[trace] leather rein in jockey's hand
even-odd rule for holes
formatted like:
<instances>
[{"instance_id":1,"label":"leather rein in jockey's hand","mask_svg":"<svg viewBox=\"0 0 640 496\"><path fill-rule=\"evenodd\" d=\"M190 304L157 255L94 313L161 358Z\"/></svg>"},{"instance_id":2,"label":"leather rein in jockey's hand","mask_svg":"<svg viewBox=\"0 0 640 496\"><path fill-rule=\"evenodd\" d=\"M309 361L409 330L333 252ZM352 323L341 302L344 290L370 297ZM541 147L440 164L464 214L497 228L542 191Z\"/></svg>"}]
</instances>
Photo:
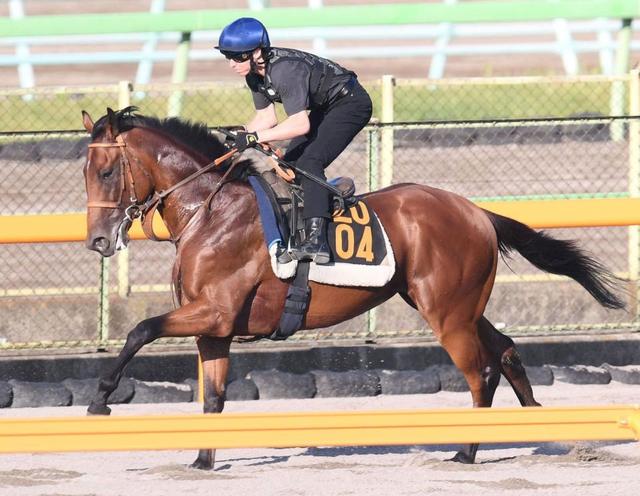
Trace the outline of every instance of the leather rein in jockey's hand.
<instances>
[{"instance_id":1,"label":"leather rein in jockey's hand","mask_svg":"<svg viewBox=\"0 0 640 496\"><path fill-rule=\"evenodd\" d=\"M282 166L289 169L302 176L322 186L336 196L342 207L344 210L344 200L341 191L321 178L297 167L289 162L284 160L278 155L277 151L267 144L263 143L260 143L254 148L272 159ZM222 133L228 138L232 140L237 136L227 128L223 127L211 128Z\"/></svg>"}]
</instances>

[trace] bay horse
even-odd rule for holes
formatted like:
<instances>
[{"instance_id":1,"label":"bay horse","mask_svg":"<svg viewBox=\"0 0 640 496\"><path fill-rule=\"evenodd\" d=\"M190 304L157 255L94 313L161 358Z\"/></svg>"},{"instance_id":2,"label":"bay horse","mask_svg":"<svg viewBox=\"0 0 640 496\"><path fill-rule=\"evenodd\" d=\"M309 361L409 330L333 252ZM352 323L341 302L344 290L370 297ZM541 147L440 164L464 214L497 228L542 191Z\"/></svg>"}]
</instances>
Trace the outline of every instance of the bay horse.
<instances>
[{"instance_id":1,"label":"bay horse","mask_svg":"<svg viewBox=\"0 0 640 496\"><path fill-rule=\"evenodd\" d=\"M208 132L206 126L171 118L162 120L137 114L133 107L114 112L110 109L96 122L83 110L83 125L92 136L84 172L88 202L86 247L108 257L127 244L132 215L145 209L158 192L169 191L158 209L177 248L172 280L179 307L165 314L140 321L128 334L125 344L111 369L100 379L98 390L88 409L89 414L110 414L107 400L117 386L126 365L143 346L161 337L196 337L204 374L204 413L223 412L230 346L233 336L267 336L277 328L289 285L273 274L254 194L249 184L240 178L221 183L222 170L212 169L198 175L212 158L223 156L228 151L223 142ZM387 231L396 261L396 275L383 287L337 287L310 282L311 298L303 329L327 327L355 317L398 294L424 318L469 385L474 407L490 407L501 373L508 380L522 406L538 406L513 340L498 331L483 314L494 283L499 255L517 251L539 269L575 279L602 305L616 310L625 306L615 291L617 279L598 262L584 254L573 242L556 239L514 220L492 213L453 193L419 184L399 184L363 195ZM214 450L201 449L192 467L207 469L213 468ZM478 446L471 443L458 452L452 460L473 464Z\"/></svg>"}]
</instances>

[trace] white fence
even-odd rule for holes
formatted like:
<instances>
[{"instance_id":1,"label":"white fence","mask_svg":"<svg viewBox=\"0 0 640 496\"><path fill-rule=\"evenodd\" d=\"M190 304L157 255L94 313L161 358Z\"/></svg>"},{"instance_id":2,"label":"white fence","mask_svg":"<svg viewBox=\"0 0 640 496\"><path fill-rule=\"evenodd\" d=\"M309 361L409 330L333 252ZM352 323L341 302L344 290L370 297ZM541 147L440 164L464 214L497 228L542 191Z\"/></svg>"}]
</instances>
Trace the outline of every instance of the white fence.
<instances>
[{"instance_id":1,"label":"white fence","mask_svg":"<svg viewBox=\"0 0 640 496\"><path fill-rule=\"evenodd\" d=\"M285 45L292 41L312 41L312 51L322 56L335 59L356 58L381 58L385 57L428 58L428 77L440 78L444 75L448 56L461 56L551 54L561 58L565 72L572 76L580 72L578 55L584 53L597 54L601 72L608 76L615 72L616 33L620 28L620 21L597 19L585 21L570 21L556 19L550 22L457 24L450 23L395 26L355 27L274 29L270 33L275 45ZM0 54L0 66L17 68L21 88L29 88L37 85L33 66L129 63L138 64L135 81L138 85L150 82L154 62L175 61L182 33L168 32L139 34L13 38L0 38L0 46L13 47L13 53ZM190 49L188 57L192 62L220 59L216 50L208 49ZM193 32L192 41L212 46L219 36L219 30ZM17 19L24 17L26 0L8 0L10 18ZM140 49L108 51L100 49L100 45L133 44L140 44ZM149 12L160 13L165 10L167 0L149 0ZM268 8L269 0L247 0L248 7L255 10ZM59 46L72 45L93 47L85 51L60 53ZM332 46L332 42L363 41L376 41L373 45ZM309 9L321 9L323 0L308 0ZM157 48L161 42L173 42L177 48L168 50ZM631 50L640 50L640 40L631 42ZM459 0L441 0L448 5ZM39 48L34 54L33 47Z\"/></svg>"}]
</instances>

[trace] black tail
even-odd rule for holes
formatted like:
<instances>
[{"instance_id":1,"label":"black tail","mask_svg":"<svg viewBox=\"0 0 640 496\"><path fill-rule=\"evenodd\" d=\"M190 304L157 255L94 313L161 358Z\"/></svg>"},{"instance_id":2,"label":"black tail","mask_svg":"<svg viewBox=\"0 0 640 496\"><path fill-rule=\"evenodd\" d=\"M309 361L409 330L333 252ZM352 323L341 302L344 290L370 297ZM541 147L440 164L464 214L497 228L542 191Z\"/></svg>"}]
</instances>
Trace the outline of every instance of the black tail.
<instances>
[{"instance_id":1,"label":"black tail","mask_svg":"<svg viewBox=\"0 0 640 496\"><path fill-rule=\"evenodd\" d=\"M567 276L575 280L587 290L602 306L613 309L620 309L625 308L625 304L614 292L618 287L619 280L599 262L588 256L578 247L575 241L555 239L543 231L538 232L524 224L510 218L499 215L485 210L497 232L498 248L502 255L508 256L511 250L516 250L526 259L537 268L550 273Z\"/></svg>"}]
</instances>

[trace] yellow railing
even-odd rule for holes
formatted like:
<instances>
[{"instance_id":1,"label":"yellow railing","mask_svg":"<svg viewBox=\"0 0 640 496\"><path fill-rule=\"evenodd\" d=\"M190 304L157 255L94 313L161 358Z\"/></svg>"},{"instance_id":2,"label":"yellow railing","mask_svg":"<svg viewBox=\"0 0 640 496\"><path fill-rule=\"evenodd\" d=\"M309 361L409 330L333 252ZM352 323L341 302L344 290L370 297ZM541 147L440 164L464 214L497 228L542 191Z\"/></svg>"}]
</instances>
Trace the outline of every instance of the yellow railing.
<instances>
[{"instance_id":1,"label":"yellow railing","mask_svg":"<svg viewBox=\"0 0 640 496\"><path fill-rule=\"evenodd\" d=\"M81 417L34 419L0 419L0 453L172 449L286 447L387 445L489 442L493 443L598 440L637 440L640 433L640 407L628 405L595 407L458 409L350 412L233 414L210 415L99 417Z\"/></svg>"},{"instance_id":2,"label":"yellow railing","mask_svg":"<svg viewBox=\"0 0 640 496\"><path fill-rule=\"evenodd\" d=\"M535 228L606 226L629 226L626 247L628 268L616 266L616 275L630 280L633 316L631 321L589 325L593 328L637 328L637 307L636 282L639 274L640 198L640 73L636 70L616 76L589 76L573 78L485 78L432 81L424 80L395 80L391 77L366 84L371 91L378 119L382 124L411 118L414 98L427 97L429 102L435 102L443 89L456 89L455 98L442 100L445 108L457 109L463 103L453 104L460 97L456 87L497 87L515 84L541 86L545 83L572 87L594 82L622 108L610 108L611 121L582 122L566 120L574 113L564 109L558 115L567 116L562 122L563 126L603 126L620 154L614 159L623 166L628 162L628 181L618 178L614 186L607 185L607 191L597 191L592 187L579 190L568 188L565 196L559 193L559 188L551 188L545 198L512 196L503 198L483 196L494 191L473 191L480 206L523 222ZM367 128L367 154L366 177L358 178L367 186L363 189L373 190L407 177L399 152L394 170L394 151L408 153L399 149L402 138L400 130L417 129L431 130L529 125L524 114L515 113L513 117L524 117L522 121L475 121L483 115L465 111L462 122L426 123L401 123L393 127L374 125ZM102 261L100 283L83 285L47 283L34 287L10 287L0 290L0 297L45 296L61 294L99 294L102 307L98 336L102 347L110 338L108 294L118 294L122 299L133 293L170 290L167 284L133 284L129 277L129 251L123 251L114 259ZM101 92L109 96L103 103L122 108L132 103L142 105L146 112L157 112L162 98L179 91L196 97L218 95L219 83L193 83L178 85L149 85L132 87L127 81L99 88L67 88L1 91L2 95L12 101L24 102L27 95L48 100L60 94L73 94L65 108L77 104L76 96L88 93L93 106L81 108L105 108L93 98ZM78 208L78 212L53 215L15 215L0 216L0 243L82 242L86 236L86 217L80 211L82 204L76 197L72 208ZM498 282L552 280L553 276L537 274L518 275L500 274ZM607 107L602 101L603 97L592 91L592 101L598 111L605 112ZM18 134L4 137L9 142L43 138L34 135ZM234 122L241 117L229 118L221 110L211 124ZM194 109L193 102L185 107L182 116L203 119ZM137 222L131 230L131 239L144 239ZM377 330L375 317L367 318L367 334ZM558 122L535 122L535 126L554 129ZM75 118L69 123L57 126L62 129L77 126ZM156 222L156 233L167 233L161 222ZM33 343L10 343L11 347L30 347ZM225 85L225 91L235 87L240 92L240 83ZM66 202L58 212L70 212ZM51 122L60 122L57 112L52 118ZM618 129L627 132L620 136L612 131ZM511 194L523 193L523 188L516 188ZM534 326L526 326L527 330L540 331ZM56 130L47 137L60 136ZM546 160L534 167L546 166ZM141 93L149 100L139 100ZM521 108L528 108L526 102L522 102ZM574 328L572 323L561 328ZM582 94L571 91L568 96ZM24 212L35 211L25 208Z\"/></svg>"},{"instance_id":3,"label":"yellow railing","mask_svg":"<svg viewBox=\"0 0 640 496\"><path fill-rule=\"evenodd\" d=\"M640 198L603 198L598 199L542 200L477 202L479 206L497 213L514 218L535 228L619 226L640 225ZM0 243L31 243L84 241L87 232L85 214L72 214L4 216L0 216ZM137 220L129 233L132 239L146 239ZM155 218L154 227L159 235L169 236L160 218Z\"/></svg>"}]
</instances>

